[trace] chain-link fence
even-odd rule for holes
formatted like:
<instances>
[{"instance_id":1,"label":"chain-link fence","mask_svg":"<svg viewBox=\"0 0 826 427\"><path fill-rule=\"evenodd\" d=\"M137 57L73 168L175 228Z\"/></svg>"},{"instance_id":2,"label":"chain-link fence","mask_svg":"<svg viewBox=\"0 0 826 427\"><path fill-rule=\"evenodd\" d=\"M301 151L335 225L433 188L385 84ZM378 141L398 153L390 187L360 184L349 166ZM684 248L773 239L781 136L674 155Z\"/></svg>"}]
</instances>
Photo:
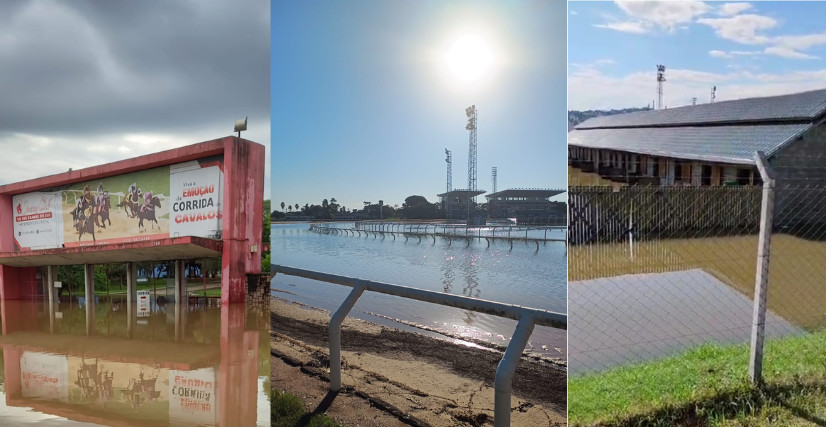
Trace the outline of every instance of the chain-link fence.
<instances>
[{"instance_id":1,"label":"chain-link fence","mask_svg":"<svg viewBox=\"0 0 826 427\"><path fill-rule=\"evenodd\" d=\"M775 182L772 191L764 192L763 186L683 186L569 187L569 316L569 373L575 375L662 358L706 343L731 344L750 343L755 321L754 299L755 283L766 276L767 308L765 315L765 336L767 340L791 336L804 336L826 329L826 182L826 161L821 169L774 157ZM760 250L761 201L773 191L774 208L767 249L769 255L763 263Z\"/></svg>"}]
</instances>

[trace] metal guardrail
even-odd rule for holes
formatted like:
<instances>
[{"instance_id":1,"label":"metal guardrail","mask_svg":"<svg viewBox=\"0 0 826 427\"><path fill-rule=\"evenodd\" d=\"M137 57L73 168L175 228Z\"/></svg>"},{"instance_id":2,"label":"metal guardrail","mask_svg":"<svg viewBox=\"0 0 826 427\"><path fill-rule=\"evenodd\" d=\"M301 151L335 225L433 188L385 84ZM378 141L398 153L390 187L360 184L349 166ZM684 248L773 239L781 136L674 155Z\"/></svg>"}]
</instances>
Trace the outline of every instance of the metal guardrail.
<instances>
[{"instance_id":1,"label":"metal guardrail","mask_svg":"<svg viewBox=\"0 0 826 427\"><path fill-rule=\"evenodd\" d=\"M273 278L278 273L352 287L351 291L345 300L332 316L329 325L330 351L330 389L333 393L341 389L341 324L364 291L370 291L474 311L517 320L518 324L504 354L497 368L494 383L495 394L494 413L494 426L499 427L510 426L510 416L512 381L518 361L536 324L567 330L567 315L543 310L410 287L278 265L272 265Z\"/></svg>"},{"instance_id":2,"label":"metal guardrail","mask_svg":"<svg viewBox=\"0 0 826 427\"><path fill-rule=\"evenodd\" d=\"M509 226L495 226L471 227L463 225L455 226L440 224L397 224L393 223L383 224L356 224L355 228L336 227L328 223L316 223L309 226L311 232L326 234L335 234L360 235L364 233L367 238L371 232L375 237L381 235L383 240L387 234L395 239L397 234L404 237L406 242L409 237L417 237L420 243L423 237L431 237L436 244L436 237L446 238L450 244L453 239L465 239L468 247L472 239L485 239L489 247L491 241L502 240L508 241L512 250L513 241L534 242L538 252L540 243L559 242L567 244L567 238L548 238L548 231L560 230L565 232L567 227L557 226L529 227ZM544 237L530 236L532 230L535 234L544 233Z\"/></svg>"}]
</instances>

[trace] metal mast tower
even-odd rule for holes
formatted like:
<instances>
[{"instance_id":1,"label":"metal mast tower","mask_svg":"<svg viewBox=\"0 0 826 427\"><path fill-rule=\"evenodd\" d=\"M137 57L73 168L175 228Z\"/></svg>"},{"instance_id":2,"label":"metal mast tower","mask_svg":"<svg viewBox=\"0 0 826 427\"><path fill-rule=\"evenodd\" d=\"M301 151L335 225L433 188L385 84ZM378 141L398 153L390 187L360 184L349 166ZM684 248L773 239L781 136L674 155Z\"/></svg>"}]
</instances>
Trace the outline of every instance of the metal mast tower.
<instances>
[{"instance_id":1,"label":"metal mast tower","mask_svg":"<svg viewBox=\"0 0 826 427\"><path fill-rule=\"evenodd\" d=\"M665 75L665 71L666 67L663 65L657 65L657 75L658 89L657 87L658 95L658 102L657 109L663 109L663 84L666 80Z\"/></svg>"},{"instance_id":2,"label":"metal mast tower","mask_svg":"<svg viewBox=\"0 0 826 427\"><path fill-rule=\"evenodd\" d=\"M710 102L713 103L715 102L716 94L716 85L712 87L711 93Z\"/></svg>"},{"instance_id":3,"label":"metal mast tower","mask_svg":"<svg viewBox=\"0 0 826 427\"><path fill-rule=\"evenodd\" d=\"M492 177L493 189L493 193L496 193L497 191L497 167L493 166L495 167L492 167Z\"/></svg>"},{"instance_id":4,"label":"metal mast tower","mask_svg":"<svg viewBox=\"0 0 826 427\"><path fill-rule=\"evenodd\" d=\"M446 184L447 195L445 198L445 205L446 221L449 221L449 207L450 193L452 189L452 153L449 149L445 149L447 168L447 179Z\"/></svg>"},{"instance_id":5,"label":"metal mast tower","mask_svg":"<svg viewBox=\"0 0 826 427\"><path fill-rule=\"evenodd\" d=\"M477 175L477 111L475 105L472 105L465 110L468 121L466 128L469 132L469 144L468 167L468 191L476 191ZM473 196L468 198L468 219L470 222L471 207L477 197Z\"/></svg>"},{"instance_id":6,"label":"metal mast tower","mask_svg":"<svg viewBox=\"0 0 826 427\"><path fill-rule=\"evenodd\" d=\"M445 149L446 158L445 160L447 164L447 177L446 184L447 182L446 189L449 193L452 189L452 150Z\"/></svg>"}]
</instances>

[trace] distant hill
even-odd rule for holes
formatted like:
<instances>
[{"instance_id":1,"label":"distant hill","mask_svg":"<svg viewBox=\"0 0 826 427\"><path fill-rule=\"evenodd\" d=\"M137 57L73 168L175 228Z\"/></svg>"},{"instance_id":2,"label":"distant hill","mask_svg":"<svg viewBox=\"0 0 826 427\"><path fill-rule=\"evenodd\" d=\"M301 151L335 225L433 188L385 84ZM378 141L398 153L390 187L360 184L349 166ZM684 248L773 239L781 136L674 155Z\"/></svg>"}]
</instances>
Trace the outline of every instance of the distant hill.
<instances>
[{"instance_id":1,"label":"distant hill","mask_svg":"<svg viewBox=\"0 0 826 427\"><path fill-rule=\"evenodd\" d=\"M602 116L621 114L633 112L650 110L649 106L644 108L630 108L606 110L588 110L584 111L570 110L568 112L568 129L569 131L578 124L593 117Z\"/></svg>"}]
</instances>

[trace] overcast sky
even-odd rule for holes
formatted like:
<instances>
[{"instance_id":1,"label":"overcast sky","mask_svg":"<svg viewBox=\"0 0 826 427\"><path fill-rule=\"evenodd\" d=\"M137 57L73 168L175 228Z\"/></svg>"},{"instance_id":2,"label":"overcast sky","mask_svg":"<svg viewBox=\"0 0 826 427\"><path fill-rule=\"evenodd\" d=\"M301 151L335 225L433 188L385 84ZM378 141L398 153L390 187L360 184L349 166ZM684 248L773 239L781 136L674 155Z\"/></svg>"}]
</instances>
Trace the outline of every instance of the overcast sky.
<instances>
[{"instance_id":1,"label":"overcast sky","mask_svg":"<svg viewBox=\"0 0 826 427\"><path fill-rule=\"evenodd\" d=\"M656 98L656 64L666 65L666 81L664 85L664 104L669 107L689 105L696 96L698 103L709 102L712 87L717 86L716 100L725 100L790 93L826 88L826 2L790 2L786 1L732 2L671 1L661 2L617 1L613 2L570 2L568 21L568 107L575 110L645 107Z\"/></svg>"},{"instance_id":2,"label":"overcast sky","mask_svg":"<svg viewBox=\"0 0 826 427\"><path fill-rule=\"evenodd\" d=\"M149 0L121 2L95 1L2 0L0 8L0 185L100 164L231 135L235 119L249 116L249 130L241 136L267 146L266 196L270 191L269 163L270 149L269 30L270 4L269 0L175 1Z\"/></svg>"}]
</instances>

